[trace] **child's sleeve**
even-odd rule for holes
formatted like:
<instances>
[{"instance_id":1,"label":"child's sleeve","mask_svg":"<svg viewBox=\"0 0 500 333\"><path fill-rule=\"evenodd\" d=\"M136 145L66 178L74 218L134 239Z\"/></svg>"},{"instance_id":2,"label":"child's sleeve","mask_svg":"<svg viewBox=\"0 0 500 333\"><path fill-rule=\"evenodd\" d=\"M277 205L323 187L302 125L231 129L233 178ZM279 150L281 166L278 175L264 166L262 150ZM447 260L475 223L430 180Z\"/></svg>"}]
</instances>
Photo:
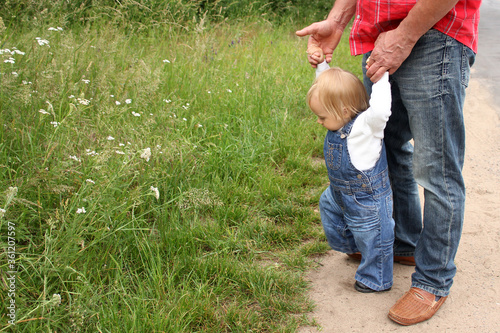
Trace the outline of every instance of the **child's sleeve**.
<instances>
[{"instance_id":1,"label":"child's sleeve","mask_svg":"<svg viewBox=\"0 0 500 333\"><path fill-rule=\"evenodd\" d=\"M328 69L330 69L330 67L328 63L327 63L325 59L323 62L318 64L316 68L316 78L323 72Z\"/></svg>"},{"instance_id":2,"label":"child's sleeve","mask_svg":"<svg viewBox=\"0 0 500 333\"><path fill-rule=\"evenodd\" d=\"M382 138L383 136L383 131L389 118L391 114L391 87L389 81L389 73L385 72L382 78L377 82L373 84L372 88L372 92L370 98L370 111L367 117L366 122L371 129L374 134L382 132Z\"/></svg>"}]
</instances>

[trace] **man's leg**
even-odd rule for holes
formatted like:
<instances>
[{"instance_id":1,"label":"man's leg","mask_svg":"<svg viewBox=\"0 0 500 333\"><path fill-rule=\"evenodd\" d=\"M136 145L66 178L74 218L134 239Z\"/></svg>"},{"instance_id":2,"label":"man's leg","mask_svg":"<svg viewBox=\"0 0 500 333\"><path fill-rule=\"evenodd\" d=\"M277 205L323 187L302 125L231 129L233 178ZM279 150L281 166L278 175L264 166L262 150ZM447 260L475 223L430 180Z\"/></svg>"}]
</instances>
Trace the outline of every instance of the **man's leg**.
<instances>
[{"instance_id":1,"label":"man's leg","mask_svg":"<svg viewBox=\"0 0 500 333\"><path fill-rule=\"evenodd\" d=\"M411 55L392 77L399 88L402 102L408 111L408 120L414 140L413 172L416 180L424 189L424 209L423 228L415 250L416 271L412 276L412 289L390 310L390 317L397 322L406 325L416 323L430 318L444 301L450 290L456 270L454 261L461 235L463 220L465 197L465 189L462 174L465 144L465 133L463 119L463 104L465 97L465 88L468 83L469 67L473 62L474 58L472 51L456 41L435 30L431 30L422 37L413 50ZM407 313L406 308L416 306L415 302L419 302L425 313ZM406 223L401 220L396 220L396 224Z\"/></svg>"}]
</instances>

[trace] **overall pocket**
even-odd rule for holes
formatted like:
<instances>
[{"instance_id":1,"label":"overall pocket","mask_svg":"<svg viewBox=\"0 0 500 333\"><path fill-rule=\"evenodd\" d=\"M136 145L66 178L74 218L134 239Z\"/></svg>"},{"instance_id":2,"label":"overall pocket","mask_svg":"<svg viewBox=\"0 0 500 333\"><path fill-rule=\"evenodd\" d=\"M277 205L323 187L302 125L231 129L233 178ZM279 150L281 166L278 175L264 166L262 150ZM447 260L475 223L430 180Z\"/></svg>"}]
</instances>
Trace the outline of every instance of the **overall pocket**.
<instances>
[{"instance_id":1,"label":"overall pocket","mask_svg":"<svg viewBox=\"0 0 500 333\"><path fill-rule=\"evenodd\" d=\"M339 169L341 164L342 150L342 145L340 144L335 144L327 142L327 144L325 154L325 160L327 165L330 170L337 170Z\"/></svg>"}]
</instances>

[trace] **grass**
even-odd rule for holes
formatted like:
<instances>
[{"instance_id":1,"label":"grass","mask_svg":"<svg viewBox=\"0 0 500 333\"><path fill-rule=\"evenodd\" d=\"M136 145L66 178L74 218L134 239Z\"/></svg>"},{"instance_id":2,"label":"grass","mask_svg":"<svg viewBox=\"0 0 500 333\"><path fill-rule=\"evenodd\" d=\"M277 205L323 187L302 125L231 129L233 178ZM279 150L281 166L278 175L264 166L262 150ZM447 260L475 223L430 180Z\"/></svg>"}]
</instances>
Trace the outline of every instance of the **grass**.
<instances>
[{"instance_id":1,"label":"grass","mask_svg":"<svg viewBox=\"0 0 500 333\"><path fill-rule=\"evenodd\" d=\"M34 332L292 332L310 321L303 315L314 307L307 297L307 283L303 277L317 255L327 251L316 203L328 180L321 160L324 132L305 105L305 95L315 75L305 61L306 40L297 38L293 32L302 26L277 25L257 19L224 23L177 32L132 34L113 25L87 25L65 29L43 24L21 33L10 24L0 36L2 53L0 57L0 176L1 238L4 251L0 256L3 291L0 295L1 331ZM15 226L16 326L8 325L8 226ZM335 58L336 65L356 71L359 61L348 56L348 45L344 40Z\"/></svg>"}]
</instances>

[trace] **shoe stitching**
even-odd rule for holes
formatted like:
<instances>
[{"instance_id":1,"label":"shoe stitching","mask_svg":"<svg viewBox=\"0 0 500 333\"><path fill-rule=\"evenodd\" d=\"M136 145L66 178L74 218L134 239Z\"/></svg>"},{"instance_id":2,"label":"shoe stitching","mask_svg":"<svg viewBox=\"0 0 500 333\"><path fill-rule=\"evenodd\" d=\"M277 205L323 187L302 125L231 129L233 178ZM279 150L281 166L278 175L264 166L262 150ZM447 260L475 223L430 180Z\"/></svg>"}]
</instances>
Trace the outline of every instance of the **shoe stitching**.
<instances>
[{"instance_id":1,"label":"shoe stitching","mask_svg":"<svg viewBox=\"0 0 500 333\"><path fill-rule=\"evenodd\" d=\"M416 324L429 319L436 313L440 306L444 301L447 297L442 297L437 301L433 301L431 305L427 305L427 309L422 313L418 316L414 318L405 318L394 313L390 311L389 316L392 319L396 322L403 325L411 325ZM402 299L396 303L395 307L403 300L408 292L402 297ZM422 297L418 292L414 291L413 290L413 294ZM436 304L438 306L435 308Z\"/></svg>"}]
</instances>

